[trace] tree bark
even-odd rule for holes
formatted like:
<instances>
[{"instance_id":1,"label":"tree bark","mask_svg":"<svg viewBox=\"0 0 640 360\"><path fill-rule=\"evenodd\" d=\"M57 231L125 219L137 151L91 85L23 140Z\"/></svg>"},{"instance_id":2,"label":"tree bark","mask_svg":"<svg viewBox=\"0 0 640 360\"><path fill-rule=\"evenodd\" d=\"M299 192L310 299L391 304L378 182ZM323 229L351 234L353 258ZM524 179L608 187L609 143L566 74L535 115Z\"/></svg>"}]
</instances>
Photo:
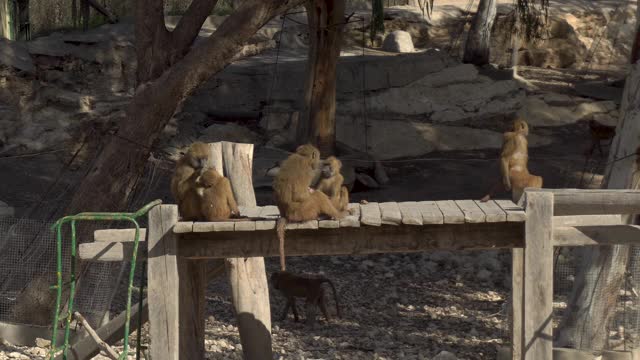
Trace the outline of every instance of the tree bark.
<instances>
[{"instance_id":1,"label":"tree bark","mask_svg":"<svg viewBox=\"0 0 640 360\"><path fill-rule=\"evenodd\" d=\"M299 123L298 138L302 142L311 142L319 148L323 156L333 155L335 151L336 132L335 119L336 79L336 70L340 52L344 22L345 0L310 0L306 5L309 28L310 43L308 57L308 67L305 87L303 120Z\"/></svg>"},{"instance_id":2,"label":"tree bark","mask_svg":"<svg viewBox=\"0 0 640 360\"><path fill-rule=\"evenodd\" d=\"M472 22L467 39L463 58L463 62L478 65L484 65L489 64L490 58L490 40L491 30L493 26L497 11L496 4L496 0L480 0L477 12Z\"/></svg>"},{"instance_id":3,"label":"tree bark","mask_svg":"<svg viewBox=\"0 0 640 360\"><path fill-rule=\"evenodd\" d=\"M153 51L167 46L169 35L164 24L161 10L162 0L136 1L136 43L138 55L138 82L135 94L127 110L127 118L120 124L118 132L107 140L96 161L79 187L65 213L75 213L81 211L117 211L125 208L127 199L141 174L153 144L181 102L198 86L225 67L242 47L243 43L273 17L291 7L298 5L302 1L272 0L245 0L241 7L227 18L206 42L188 52L182 59L177 61L166 53ZM185 31L187 39L195 39L200 26L190 26L192 33ZM175 48L187 48L191 45L178 44ZM195 21L184 16L181 21ZM205 0L195 0L194 6Z\"/></svg>"},{"instance_id":4,"label":"tree bark","mask_svg":"<svg viewBox=\"0 0 640 360\"><path fill-rule=\"evenodd\" d=\"M586 247L579 250L578 256L581 260L566 312L557 332L557 345L594 350L603 349L608 341L608 326L614 314L618 291L622 287L630 251L629 246L601 246L599 247ZM626 81L620 110L621 117L617 125L616 132L611 148L604 180L603 188L614 189L637 188L638 171L635 155L615 162L611 162L635 153L640 143L640 64L634 63ZM634 224L635 216L625 216L622 221Z\"/></svg>"}]
</instances>

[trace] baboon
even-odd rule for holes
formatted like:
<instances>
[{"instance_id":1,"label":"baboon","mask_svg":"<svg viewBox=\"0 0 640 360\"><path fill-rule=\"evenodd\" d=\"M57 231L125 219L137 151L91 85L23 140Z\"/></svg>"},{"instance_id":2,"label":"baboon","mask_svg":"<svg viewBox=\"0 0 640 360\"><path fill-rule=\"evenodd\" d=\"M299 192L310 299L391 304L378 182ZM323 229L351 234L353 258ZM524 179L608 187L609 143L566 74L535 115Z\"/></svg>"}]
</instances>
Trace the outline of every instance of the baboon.
<instances>
[{"instance_id":1,"label":"baboon","mask_svg":"<svg viewBox=\"0 0 640 360\"><path fill-rule=\"evenodd\" d=\"M296 275L286 271L272 273L271 278L273 287L281 292L287 301L280 319L281 321L285 319L288 313L290 307L293 312L295 321L298 322L298 315L295 302L295 297L306 298L306 321L310 326L315 320L315 305L320 308L327 321L330 320L326 307L324 295L323 283L327 283L331 286L334 296L337 317L341 318L341 315L338 300L338 296L334 285L327 277L309 277Z\"/></svg>"},{"instance_id":2,"label":"baboon","mask_svg":"<svg viewBox=\"0 0 640 360\"><path fill-rule=\"evenodd\" d=\"M291 154L282 164L274 180L273 185L275 200L281 216L277 223L276 229L280 244L281 270L285 271L284 246L284 233L288 221L300 222L316 219L323 214L335 219L343 218L345 214L336 209L327 195L322 192L311 189L314 173L319 168L321 163L319 150L310 144L298 146L295 153Z\"/></svg>"},{"instance_id":3,"label":"baboon","mask_svg":"<svg viewBox=\"0 0 640 360\"><path fill-rule=\"evenodd\" d=\"M349 200L349 194L346 186L343 186L344 178L340 173L342 166L341 161L334 156L330 156L323 162L320 179L315 187L315 189L325 193L329 198L338 211L347 211Z\"/></svg>"},{"instance_id":4,"label":"baboon","mask_svg":"<svg viewBox=\"0 0 640 360\"><path fill-rule=\"evenodd\" d=\"M200 204L200 198L196 191L196 180L206 168L206 163L209 157L209 146L201 142L194 142L189 148L182 158L177 161L176 166L171 182L171 192L178 206L178 210L183 220L201 220L203 216Z\"/></svg>"},{"instance_id":5,"label":"baboon","mask_svg":"<svg viewBox=\"0 0 640 360\"><path fill-rule=\"evenodd\" d=\"M206 169L201 175L196 178L196 192L198 193L201 212L204 220L209 221L223 220L228 219L232 216L239 216L239 210L228 179L219 174L215 169Z\"/></svg>"},{"instance_id":6,"label":"baboon","mask_svg":"<svg viewBox=\"0 0 640 360\"><path fill-rule=\"evenodd\" d=\"M527 123L521 119L514 120L513 131L504 133L503 144L500 159L500 166L501 180L494 185L486 196L481 199L482 202L486 202L501 188L512 192L512 200L517 203L526 187L536 188L541 188L543 184L542 177L530 174L528 170L528 144L527 137L529 133L529 129Z\"/></svg>"},{"instance_id":7,"label":"baboon","mask_svg":"<svg viewBox=\"0 0 640 360\"><path fill-rule=\"evenodd\" d=\"M602 140L612 140L616 133L616 127L601 124L594 120L589 120L589 127L591 138L591 144L589 148L584 155L591 156L596 148L596 146L601 156L603 153L601 143Z\"/></svg>"}]
</instances>

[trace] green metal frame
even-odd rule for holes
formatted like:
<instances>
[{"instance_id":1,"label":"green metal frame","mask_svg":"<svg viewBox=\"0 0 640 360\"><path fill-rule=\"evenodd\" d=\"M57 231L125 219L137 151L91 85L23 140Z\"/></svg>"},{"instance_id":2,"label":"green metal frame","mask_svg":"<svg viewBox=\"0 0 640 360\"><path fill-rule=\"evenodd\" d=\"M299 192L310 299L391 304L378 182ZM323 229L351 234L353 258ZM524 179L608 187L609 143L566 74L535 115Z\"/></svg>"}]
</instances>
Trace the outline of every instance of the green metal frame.
<instances>
[{"instance_id":1,"label":"green metal frame","mask_svg":"<svg viewBox=\"0 0 640 360\"><path fill-rule=\"evenodd\" d=\"M63 348L63 360L67 360L67 353L69 348L70 326L73 314L73 303L75 294L77 253L76 244L76 221L128 221L134 224L135 228L134 244L128 283L124 343L124 347L119 359L127 359L129 338L132 294L140 231L140 227L136 219L147 214L154 207L161 204L162 200L156 200L149 203L139 210L133 213L101 212L85 212L70 216L66 216L58 220L52 227L56 232L57 267L56 274L57 284L51 287L57 291L51 343L50 360L54 360L56 353L61 349L57 349L57 335L63 286L62 277L62 226L66 223L70 223L71 229L71 254L70 287ZM138 323L140 327L142 312L140 308ZM140 289L140 299L143 295L143 289ZM138 331L138 339L140 339L140 331ZM139 350L137 356L139 357Z\"/></svg>"}]
</instances>

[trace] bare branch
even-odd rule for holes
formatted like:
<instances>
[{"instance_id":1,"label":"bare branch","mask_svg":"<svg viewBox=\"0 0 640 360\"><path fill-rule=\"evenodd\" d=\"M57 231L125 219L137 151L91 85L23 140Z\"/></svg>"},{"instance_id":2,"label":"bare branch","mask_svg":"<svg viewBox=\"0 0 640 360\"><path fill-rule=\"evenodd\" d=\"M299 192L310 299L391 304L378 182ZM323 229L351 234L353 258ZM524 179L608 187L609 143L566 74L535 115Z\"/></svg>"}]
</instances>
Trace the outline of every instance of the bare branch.
<instances>
[{"instance_id":1,"label":"bare branch","mask_svg":"<svg viewBox=\"0 0 640 360\"><path fill-rule=\"evenodd\" d=\"M215 7L218 1L216 0L193 0L186 12L182 17L176 27L171 34L172 40L172 54L168 62L173 63L183 57L188 51L193 42L197 36L203 24Z\"/></svg>"},{"instance_id":2,"label":"bare branch","mask_svg":"<svg viewBox=\"0 0 640 360\"><path fill-rule=\"evenodd\" d=\"M114 349L101 339L95 331L89 324L85 318L77 311L74 314L74 318L81 323L87 332L94 340L99 347L108 354L109 357L113 360L119 360L119 355Z\"/></svg>"}]
</instances>

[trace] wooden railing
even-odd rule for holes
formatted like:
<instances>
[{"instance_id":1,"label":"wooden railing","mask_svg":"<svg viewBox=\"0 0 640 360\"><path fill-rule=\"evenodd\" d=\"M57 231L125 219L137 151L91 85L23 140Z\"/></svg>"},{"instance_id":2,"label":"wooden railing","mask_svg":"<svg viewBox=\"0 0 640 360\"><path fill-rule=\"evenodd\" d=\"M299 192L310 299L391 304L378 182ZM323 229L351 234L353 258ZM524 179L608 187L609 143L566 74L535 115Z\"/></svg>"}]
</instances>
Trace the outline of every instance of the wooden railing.
<instances>
[{"instance_id":1,"label":"wooden railing","mask_svg":"<svg viewBox=\"0 0 640 360\"><path fill-rule=\"evenodd\" d=\"M337 255L427 251L435 249L470 249L513 248L512 289L512 359L551 360L553 352L552 330L553 278L553 246L586 246L636 243L640 237L640 226L622 224L620 214L640 213L640 191L618 190L567 190L527 189L520 207L508 201L481 203L469 200L430 202L350 204L356 215L342 221L313 221L301 224L290 224L286 246L286 254L299 256L322 255ZM264 218L255 222L180 222L166 223L160 212L176 212L175 205L162 205L152 211L158 214L151 214L148 235L149 250L144 247L138 258L150 257L158 261L171 256L193 259L278 256L278 245L274 228L278 213L275 207L242 208L243 213ZM121 261L130 258L131 250L128 244L132 237L130 229L96 231L95 242L80 245L80 258L91 261ZM171 318L175 326L191 319L179 319L181 306L198 306L200 299L189 299L171 308L159 306L158 311L163 312L164 324ZM176 248L157 248L161 238L166 247L168 235ZM183 355L177 351L170 354L162 354L161 359L176 359ZM179 282L181 278L189 275L183 271L169 276ZM149 283L150 288L166 288L166 284ZM196 344L203 339L181 340ZM151 327L159 326L150 315Z\"/></svg>"}]
</instances>

